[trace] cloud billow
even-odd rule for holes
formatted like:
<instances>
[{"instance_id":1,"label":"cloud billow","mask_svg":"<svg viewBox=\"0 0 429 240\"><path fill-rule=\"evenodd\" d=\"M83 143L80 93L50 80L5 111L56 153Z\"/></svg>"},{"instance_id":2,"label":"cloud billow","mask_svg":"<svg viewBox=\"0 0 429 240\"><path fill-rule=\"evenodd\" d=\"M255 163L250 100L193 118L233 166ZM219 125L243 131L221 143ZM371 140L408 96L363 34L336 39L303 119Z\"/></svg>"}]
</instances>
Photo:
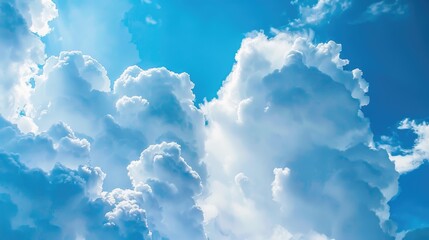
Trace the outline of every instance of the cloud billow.
<instances>
[{"instance_id":1,"label":"cloud billow","mask_svg":"<svg viewBox=\"0 0 429 240\"><path fill-rule=\"evenodd\" d=\"M260 33L254 33L244 39L236 57L237 62L218 94L218 98L206 104L203 109L208 119L206 146L207 155L206 160L211 178L211 195L200 202L208 220L207 232L214 232L215 239L260 239L269 237L276 239L393 239L394 226L390 220L387 202L396 192L398 175L386 152L372 148L372 136L369 125L361 110L361 106L368 104L368 98L365 94L368 87L359 69L349 71L342 69L349 61L340 58L341 45L331 42L316 45L305 35L280 32L271 39ZM244 184L236 179L245 179Z\"/></svg>"},{"instance_id":2,"label":"cloud billow","mask_svg":"<svg viewBox=\"0 0 429 240\"><path fill-rule=\"evenodd\" d=\"M361 110L369 103L368 86L360 69L345 70L348 60L340 58L341 45L331 41L316 44L309 34L277 31L270 38L260 32L250 32L242 42L232 71L219 90L217 97L196 107L192 81L187 73L175 73L163 67L148 69L132 66L125 69L118 79L111 81L105 68L94 58L78 51L68 51L46 58L40 37L48 32L48 23L57 13L50 1L41 1L21 9L17 1L0 2L0 14L11 16L7 21L1 19L0 30L19 40L12 42L2 35L0 43L8 53L0 61L7 67L0 71L2 102L0 106L0 205L0 234L10 239L289 239L394 239L397 227L390 217L389 202L397 192L399 174L386 151L375 147L369 121ZM339 4L341 1L321 1L317 9ZM31 14L38 11L41 3L46 3L43 17ZM327 14L338 8L347 9L342 4L327 10ZM422 125L406 125L417 131Z\"/></svg>"}]
</instances>

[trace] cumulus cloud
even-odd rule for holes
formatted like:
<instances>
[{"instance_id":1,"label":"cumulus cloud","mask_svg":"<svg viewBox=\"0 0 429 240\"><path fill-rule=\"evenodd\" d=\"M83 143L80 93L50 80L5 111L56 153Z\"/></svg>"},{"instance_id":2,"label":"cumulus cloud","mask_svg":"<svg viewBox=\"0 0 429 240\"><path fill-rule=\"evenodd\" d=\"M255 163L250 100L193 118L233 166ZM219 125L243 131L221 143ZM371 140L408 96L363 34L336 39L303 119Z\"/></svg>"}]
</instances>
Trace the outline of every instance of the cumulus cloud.
<instances>
[{"instance_id":1,"label":"cumulus cloud","mask_svg":"<svg viewBox=\"0 0 429 240\"><path fill-rule=\"evenodd\" d=\"M172 141L177 142L181 145L183 154L190 164L200 175L205 183L206 175L205 167L200 158L204 153L203 138L204 118L200 110L194 106L193 84L186 73L178 74L171 72L164 68L143 70L136 66L128 67L114 83L111 91L110 81L104 68L94 59L79 52L62 52L58 57L52 56L46 61L41 74L35 77L35 86L31 90L30 100L26 104L28 110L27 114L36 125L39 132L51 132L56 134L63 133L55 144L56 148L80 157L81 161L75 164L81 164L88 160L102 167L109 174L105 181L109 188L129 186L126 168L129 162L138 157L140 152L150 144L155 144L164 141ZM51 126L70 128L63 130L53 130Z\"/></svg>"},{"instance_id":2,"label":"cumulus cloud","mask_svg":"<svg viewBox=\"0 0 429 240\"><path fill-rule=\"evenodd\" d=\"M51 127L47 132L43 132L39 134L28 133L26 134L21 132L17 126L9 122L0 116L0 138L1 140L0 149L7 152L17 154L20 156L22 162L31 167L41 168L45 170L49 170L58 162L70 166L76 167L89 159L90 145L87 139L76 137L73 131L63 123L59 123Z\"/></svg>"},{"instance_id":3,"label":"cumulus cloud","mask_svg":"<svg viewBox=\"0 0 429 240\"><path fill-rule=\"evenodd\" d=\"M203 224L203 214L200 208L195 203L194 198L200 194L202 190L202 184L200 176L187 163L182 157L180 146L176 143L168 143L164 142L157 145L152 145L142 152L139 160L133 162L127 167L129 175L134 187L146 191L159 208L150 208L147 214L160 235L169 239L206 239Z\"/></svg>"},{"instance_id":4,"label":"cumulus cloud","mask_svg":"<svg viewBox=\"0 0 429 240\"><path fill-rule=\"evenodd\" d=\"M129 190L116 189L108 194L106 198L110 204L114 205L114 208L105 215L108 221L106 225L110 227L114 227L119 229L120 234L126 239L151 239L151 233L147 224L146 218L146 214L145 210L141 208L141 206L143 199L142 193Z\"/></svg>"},{"instance_id":5,"label":"cumulus cloud","mask_svg":"<svg viewBox=\"0 0 429 240\"><path fill-rule=\"evenodd\" d=\"M91 239L101 239L109 232L115 233L109 239L155 239L179 237L185 239L205 239L202 211L197 207L193 198L201 193L203 181L199 174L182 158L182 153L190 158L191 163L197 168L205 179L205 168L200 161L199 154L204 150L198 149L203 143L198 140L201 134L204 121L201 113L193 104L192 84L186 74L176 74L164 69L155 69L144 71L137 67L129 68L117 81L113 92L107 92L94 89L93 83L103 82L105 73L93 59L78 52L64 52L58 58L54 57L48 60L42 73L36 80L32 95L33 116L41 131L37 134L24 134L14 125L3 119L1 128L4 138L5 150L17 153L35 167L42 167L48 172L56 160L71 167L84 163L86 159L103 166L110 175L110 188L121 186L123 181L127 182L127 166L149 142L156 142L165 139L174 139L181 143L181 147L176 143L167 143L151 146L142 153L141 161L132 162L128 168L133 185L133 189L118 189L101 194L105 173L99 174L103 180L95 181L88 180L94 191L86 197L95 200L89 204L98 211L90 214L98 214L100 218L99 229L74 229L75 237L87 237ZM106 106L110 111L101 111L88 102L93 102ZM78 167L83 174L89 174L94 171L87 167ZM73 157L79 161L72 162L66 161L65 156ZM79 222L83 216L73 216L73 221ZM117 175L119 165L126 173ZM88 206L84 205L74 211L84 211ZM31 159L38 148L37 160ZM73 106L66 106L71 101L75 102ZM79 132L75 132L71 126L78 128ZM166 106L171 107L171 112L167 111ZM17 144L24 141L25 145Z\"/></svg>"},{"instance_id":6,"label":"cumulus cloud","mask_svg":"<svg viewBox=\"0 0 429 240\"><path fill-rule=\"evenodd\" d=\"M134 96L130 97L126 96L122 96L116 103L116 107L117 111L124 115L127 114L138 114L138 113L143 111L148 105L149 104L147 100L142 98L141 96ZM126 118L129 119L129 117Z\"/></svg>"},{"instance_id":7,"label":"cumulus cloud","mask_svg":"<svg viewBox=\"0 0 429 240\"><path fill-rule=\"evenodd\" d=\"M204 183L207 177L205 166L201 159L204 154L204 117L201 111L194 104L195 97L192 91L194 84L191 82L188 74L184 73L179 74L171 72L164 68L158 68L146 70L134 66L126 69L122 75L115 81L113 90L118 108L119 114L115 114L118 124L124 127L143 133L149 144L156 144L163 141L170 142L176 142L181 146L182 154L189 164L200 176ZM127 109L119 107L127 98L118 97L120 96L131 96L131 101L127 105ZM131 106L134 108L130 117Z\"/></svg>"},{"instance_id":8,"label":"cumulus cloud","mask_svg":"<svg viewBox=\"0 0 429 240\"><path fill-rule=\"evenodd\" d=\"M32 117L41 131L45 131L52 125L62 121L78 132L82 132L93 137L97 129L98 123L98 118L113 111L113 107L109 101L106 92L110 91L110 80L107 78L106 71L96 60L79 52L62 52L58 57L54 56L48 58L43 68L42 74L35 77L35 86L32 93L30 103L27 105L33 109L27 114Z\"/></svg>"},{"instance_id":9,"label":"cumulus cloud","mask_svg":"<svg viewBox=\"0 0 429 240\"><path fill-rule=\"evenodd\" d=\"M0 64L3 66L0 70L0 90L2 94L0 96L0 110L3 116L9 120L13 120L16 124L21 119L25 110L25 104L28 100L31 89L29 82L38 72L38 64L43 64L44 60L44 46L40 39L27 28L30 23L32 9L30 3L36 4L35 1L10 1L2 0L0 3ZM32 128L25 127L25 130L35 130ZM32 125L27 122L24 126Z\"/></svg>"},{"instance_id":10,"label":"cumulus cloud","mask_svg":"<svg viewBox=\"0 0 429 240\"><path fill-rule=\"evenodd\" d=\"M205 161L210 171L209 196L200 201L205 214L208 235L217 239L262 239L267 237L289 239L391 239L393 234L387 202L396 192L398 174L385 151L371 148L372 136L368 122L360 109L369 102L367 95L368 85L359 69L348 71L343 68L349 61L340 58L341 45L332 42L315 44L305 35L286 33L279 33L271 39L260 33L253 33L245 39L236 55L236 65L218 93L218 98L206 103L203 108L208 121L206 145L207 154Z\"/></svg>"},{"instance_id":11,"label":"cumulus cloud","mask_svg":"<svg viewBox=\"0 0 429 240\"><path fill-rule=\"evenodd\" d=\"M300 18L296 19L290 23L292 26L315 25L321 23L335 14L339 14L347 10L351 5L351 1L347 0L319 0L313 5L306 5L301 1L295 0L290 2L299 7Z\"/></svg>"},{"instance_id":12,"label":"cumulus cloud","mask_svg":"<svg viewBox=\"0 0 429 240\"><path fill-rule=\"evenodd\" d=\"M1 89L0 118L0 201L0 233L10 239L300 239L392 239L395 232L388 203L397 192L398 173L385 150L374 148L369 122L360 109L369 103L368 86L360 69L346 70L347 60L340 57L341 45L331 41L316 44L309 35L278 31L272 39L259 32L252 32L244 40L236 55L236 64L218 93L218 97L198 107L194 104L193 84L188 74L172 72L165 68L142 69L131 65L115 80L109 78L106 69L95 58L78 51L62 52L45 60L43 45L39 37L49 31L48 22L57 15L52 2L45 0L33 5L11 1L0 1L0 13L9 17L0 19L0 44L6 53L0 61L6 67L0 70ZM317 24L334 13L346 10L350 5L349 1L320 0L313 6L299 6L302 17L295 24ZM404 120L402 128L413 129L421 138L410 152L423 153L426 126Z\"/></svg>"},{"instance_id":13,"label":"cumulus cloud","mask_svg":"<svg viewBox=\"0 0 429 240\"><path fill-rule=\"evenodd\" d=\"M202 212L193 199L202 192L201 178L187 163L181 155L180 146L176 143L165 143L149 146L142 154L140 159L129 164L129 175L134 187L130 189L115 189L109 192L103 191L103 183L106 175L100 168L82 165L73 170L57 163L52 169L44 171L38 168L30 168L21 162L18 156L30 158L35 154L41 161L29 161L33 164L40 164L47 159L54 159L61 151L56 148L54 143L66 138L72 139L76 138L71 128L62 123L50 127L48 132L39 136L19 133L14 138L30 139L25 146L15 143L9 143L14 149L2 148L3 151L15 152L19 155L0 154L0 207L5 211L0 229L1 235L11 239L36 239L40 238L53 239L174 239L178 237L182 239L205 239ZM5 134L20 131L7 121L3 120L1 133ZM41 147L50 147L53 156L42 156Z\"/></svg>"},{"instance_id":14,"label":"cumulus cloud","mask_svg":"<svg viewBox=\"0 0 429 240\"><path fill-rule=\"evenodd\" d=\"M117 189L110 192L102 192L102 186L105 175L100 169L86 166L81 166L76 170L69 169L61 165L57 165L48 173L39 169L29 168L22 164L16 156L0 154L1 175L0 182L1 189L0 200L0 207L3 213L1 219L0 231L5 239L116 239L161 239L159 235L152 235L152 231L149 229L145 211L142 207L145 200L141 191ZM149 211L154 211L158 209L151 207ZM163 231L169 230L166 226Z\"/></svg>"},{"instance_id":15,"label":"cumulus cloud","mask_svg":"<svg viewBox=\"0 0 429 240\"><path fill-rule=\"evenodd\" d=\"M97 219L95 215L91 216L87 215L96 203L90 200L91 196L97 195L99 182L101 182L105 174L98 168L91 168L83 165L76 170L71 170L59 165L54 168L48 174L39 169L31 169L22 164L16 156L5 154L0 154L1 174L0 182L1 190L1 210L7 214L2 214L2 223L0 229L2 236L7 239L75 239L78 234L82 234L87 231L86 227L91 225L89 220L99 223L98 228L103 229L103 219Z\"/></svg>"},{"instance_id":16,"label":"cumulus cloud","mask_svg":"<svg viewBox=\"0 0 429 240\"><path fill-rule=\"evenodd\" d=\"M72 129L68 126L61 122L54 125L48 130L48 134L54 141L54 148L60 152L68 154L78 159L83 159L89 157L90 149L90 144L88 140L84 138L80 139L81 138L76 137Z\"/></svg>"},{"instance_id":17,"label":"cumulus cloud","mask_svg":"<svg viewBox=\"0 0 429 240\"><path fill-rule=\"evenodd\" d=\"M48 34L51 30L51 29L48 23L54 19L58 16L58 11L54 2L50 0L33 0L31 1L26 1L28 4L28 8L30 17L27 21L30 27L29 29L33 32L38 34L40 36L44 36ZM21 4L22 1L17 0L18 4Z\"/></svg>"},{"instance_id":18,"label":"cumulus cloud","mask_svg":"<svg viewBox=\"0 0 429 240\"><path fill-rule=\"evenodd\" d=\"M55 11L48 12L49 1L31 4L1 1L1 13L7 17L0 19L1 43L5 52L1 60L6 67L1 73L3 102L0 112L4 118L0 116L0 151L5 152L0 158L1 169L0 176L0 205L3 213L0 229L1 235L9 239L161 239L179 237L205 240L202 212L193 199L200 194L207 177L205 166L200 159L204 152L203 134L204 120L203 113L194 105L193 84L186 73L177 74L162 68L145 71L135 66L127 68L111 89L111 82L104 67L93 58L76 51L62 52L45 60L44 47L39 37L32 32L43 35L48 31L42 21L50 21ZM152 178L139 178L139 172L134 172L131 180L126 167L147 147L149 152L164 140L172 142L162 147L165 154L165 160L154 163L157 170L162 162L164 175L156 170ZM177 205L175 198L169 199L164 186L174 186L173 196L179 198L181 202ZM184 168L182 173L176 171L175 167ZM97 167L90 167L94 164L102 166L104 171ZM187 180L194 187L189 189ZM140 171L145 167L134 167Z\"/></svg>"}]
</instances>

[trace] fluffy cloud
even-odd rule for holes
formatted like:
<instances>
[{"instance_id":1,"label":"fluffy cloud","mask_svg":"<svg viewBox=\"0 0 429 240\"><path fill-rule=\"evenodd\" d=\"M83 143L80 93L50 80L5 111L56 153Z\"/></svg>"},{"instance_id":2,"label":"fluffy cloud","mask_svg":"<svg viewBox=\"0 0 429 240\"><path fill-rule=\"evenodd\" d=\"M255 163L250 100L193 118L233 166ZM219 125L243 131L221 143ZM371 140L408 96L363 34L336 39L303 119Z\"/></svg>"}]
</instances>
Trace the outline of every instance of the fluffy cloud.
<instances>
[{"instance_id":1,"label":"fluffy cloud","mask_svg":"<svg viewBox=\"0 0 429 240\"><path fill-rule=\"evenodd\" d=\"M134 66L126 69L122 75L115 81L113 89L116 101L116 107L119 114L114 114L119 125L143 133L149 144L156 144L163 141L170 142L176 142L181 146L182 154L188 163L200 176L205 183L207 175L204 163L200 160L204 153L204 118L202 112L194 104L195 97L192 91L194 84L191 82L188 74L184 73L179 74L171 72L164 68L158 68L146 70Z\"/></svg>"},{"instance_id":2,"label":"fluffy cloud","mask_svg":"<svg viewBox=\"0 0 429 240\"><path fill-rule=\"evenodd\" d=\"M82 234L87 231L86 227L90 225L89 220L96 222L98 221L98 228L103 228L103 219L96 219L95 216L90 216L84 211L89 211L95 203L89 199L93 196L99 194L99 185L105 174L99 169L82 166L75 170L71 170L59 165L58 165L48 174L38 169L31 169L22 164L16 156L8 155L3 153L0 155L1 173L0 181L1 189L0 206L6 214L2 215L1 234L7 239L75 239L77 235Z\"/></svg>"},{"instance_id":3,"label":"fluffy cloud","mask_svg":"<svg viewBox=\"0 0 429 240\"><path fill-rule=\"evenodd\" d=\"M1 140L0 149L7 152L17 154L19 155L22 162L31 167L35 167L43 169L47 171L51 169L58 161L65 165L76 167L89 158L90 144L87 139L76 137L73 131L68 126L63 123L61 123L54 125L46 132L38 134L29 133L25 134L20 131L17 126L7 121L0 116L0 138Z\"/></svg>"},{"instance_id":4,"label":"fluffy cloud","mask_svg":"<svg viewBox=\"0 0 429 240\"><path fill-rule=\"evenodd\" d=\"M19 125L24 132L37 131L36 127L30 118L25 117L26 106L31 90L31 81L38 71L38 65L44 63L44 46L35 32L41 36L46 35L50 30L48 22L55 18L57 14L56 6L51 0L33 0L29 1L11 0L2 0L0 3L0 51L1 58L0 63L3 67L0 71L0 90L2 93L0 97L0 110L3 116Z\"/></svg>"},{"instance_id":5,"label":"fluffy cloud","mask_svg":"<svg viewBox=\"0 0 429 240\"><path fill-rule=\"evenodd\" d=\"M113 111L113 107L109 101L108 95L104 92L110 91L110 80L107 78L106 71L96 60L79 52L62 52L58 57L54 56L48 58L43 68L43 73L35 78L35 85L31 97L30 105L33 109L28 115L32 117L41 131L46 131L52 125L62 121L76 131L92 136L96 134L99 118Z\"/></svg>"},{"instance_id":6,"label":"fluffy cloud","mask_svg":"<svg viewBox=\"0 0 429 240\"><path fill-rule=\"evenodd\" d=\"M9 239L37 239L41 238L52 239L149 239L206 239L203 224L203 213L193 200L202 192L202 184L200 176L186 162L181 155L180 146L176 143L162 143L158 145L152 145L142 152L140 159L130 163L128 167L130 179L134 185L132 189L115 189L109 192L103 191L103 184L106 174L99 168L82 165L73 170L58 164L46 171L36 168L29 168L20 161L18 155L0 154L0 207L4 213L1 220L0 233ZM39 136L19 133L13 139L26 138L33 139L21 147L18 143L12 144L18 150L17 154L26 158L32 158L22 150L32 152L39 151L39 161L30 161L30 163L39 164L47 159L53 159L62 151L56 150L54 143L66 138L75 139L74 134L68 126L61 123L54 126L46 133ZM3 120L1 133L20 131L13 125ZM53 156L43 156L37 148L50 146ZM13 149L1 149L13 152Z\"/></svg>"},{"instance_id":7,"label":"fluffy cloud","mask_svg":"<svg viewBox=\"0 0 429 240\"><path fill-rule=\"evenodd\" d=\"M398 174L385 151L371 148L372 138L368 121L363 115L360 108L369 102L366 93L368 86L360 70L347 71L342 68L349 62L340 58L341 45L331 42L314 45L307 36L280 32L274 38L267 38L263 33L254 33L245 39L235 58L237 62L218 94L218 98L203 105L208 121L206 145L207 155L205 161L210 171L209 196L200 201L208 225L207 230L209 236L218 239L262 239L268 237L290 239L391 239L391 224L387 202L396 192Z\"/></svg>"},{"instance_id":8,"label":"fluffy cloud","mask_svg":"<svg viewBox=\"0 0 429 240\"><path fill-rule=\"evenodd\" d=\"M395 225L390 218L389 200L396 194L398 174L386 151L374 148L371 130L361 108L369 103L368 86L360 69L345 70L348 60L340 58L341 45L334 42L314 44L311 36L277 31L272 39L259 32L249 33L236 55L236 64L215 99L196 108L193 85L188 74L171 72L165 68L142 69L136 66L129 67L114 81L109 79L106 69L95 59L78 51L62 52L45 60L43 45L39 37L49 32L48 22L56 16L55 6L49 1L20 2L2 0L0 4L0 13L8 18L0 18L0 45L5 52L0 61L5 67L0 72L1 87L0 122L0 205L0 234L12 239L289 239L391 239L395 232ZM350 6L348 1L319 0L314 6L300 6L302 17L296 24L315 24L338 11L343 11ZM401 127L414 130L420 137L412 151L402 153L401 158L424 159L426 125L405 121ZM400 161L389 151L397 166Z\"/></svg>"},{"instance_id":9,"label":"fluffy cloud","mask_svg":"<svg viewBox=\"0 0 429 240\"><path fill-rule=\"evenodd\" d=\"M0 110L3 116L15 122L20 122L23 109L30 93L31 88L28 81L37 74L38 68L37 64L42 64L44 59L44 46L40 39L29 30L27 26L32 23L27 21L30 18L32 9L28 4L34 1L12 1L2 0L0 3L0 42L0 63L2 67L0 71L0 90L2 94L0 96ZM30 124L24 124L25 130L29 131L34 130Z\"/></svg>"},{"instance_id":10,"label":"fluffy cloud","mask_svg":"<svg viewBox=\"0 0 429 240\"><path fill-rule=\"evenodd\" d=\"M193 84L187 74L175 74L164 68L145 71L135 66L127 69L111 88L111 82L104 67L93 58L76 51L64 52L45 60L43 45L36 33L41 36L49 31L48 21L57 15L54 6L50 1L26 2L2 1L0 10L2 15L0 29L4 33L0 39L5 53L2 58L5 67L0 76L3 84L1 91L4 100L0 112L6 118L0 117L0 150L5 153L0 156L0 206L3 212L0 229L1 235L9 239L161 239L180 237L205 240L202 212L193 199L201 193L203 184L207 177L205 167L200 159L204 152L203 130L204 120L202 112L194 106ZM162 152L156 152L156 156L165 155L164 161L153 162L157 169L163 164L162 170L165 174L155 171L150 179L140 175L139 171L152 171L135 163L129 167L131 180L128 176L127 166L147 147L145 154L158 149L158 145L148 146L164 140L178 143L160 144ZM174 186L175 191L169 194L180 199L179 203L169 197L166 186ZM97 167L91 167L83 164L94 164L104 167L106 174ZM177 168L183 168L183 172L176 172ZM144 162L151 160L146 155ZM195 187L188 188L188 183ZM107 188L103 186L106 179Z\"/></svg>"},{"instance_id":11,"label":"fluffy cloud","mask_svg":"<svg viewBox=\"0 0 429 240\"><path fill-rule=\"evenodd\" d=\"M141 192L139 192L128 190L116 189L109 193L106 198L110 204L114 205L115 207L105 215L108 220L107 226L114 227L118 228L121 235L126 239L151 239L151 233L149 230L146 219L146 215L145 210L141 208L141 205L143 200L143 196Z\"/></svg>"},{"instance_id":12,"label":"fluffy cloud","mask_svg":"<svg viewBox=\"0 0 429 240\"><path fill-rule=\"evenodd\" d=\"M25 1L28 5L28 9L29 17L27 17L27 23L29 26L30 31L36 33L40 36L44 36L51 31L51 27L47 24L58 16L58 11L54 2L50 0L33 0L29 1ZM17 4L23 6L23 1L17 0Z\"/></svg>"},{"instance_id":13,"label":"fluffy cloud","mask_svg":"<svg viewBox=\"0 0 429 240\"><path fill-rule=\"evenodd\" d=\"M414 146L410 149L404 149L400 146L395 145L389 138L385 137L384 138L387 142L387 144L382 145L389 153L391 160L395 162L395 166L397 171L401 173L411 171L419 167L425 160L429 159L429 126L426 122L418 123L413 120L405 119L400 123L399 130L411 130L416 134L417 138L415 139Z\"/></svg>"},{"instance_id":14,"label":"fluffy cloud","mask_svg":"<svg viewBox=\"0 0 429 240\"><path fill-rule=\"evenodd\" d=\"M181 146L183 154L189 163L200 175L205 183L206 175L205 167L200 158L204 152L203 130L204 126L204 120L202 112L194 106L193 84L186 73L178 74L171 72L164 68L143 70L136 66L130 67L114 82L112 92L110 88L110 81L107 76L106 71L96 60L79 52L63 52L57 57L53 56L49 58L43 68L43 72L35 78L35 85L31 92L30 100L27 105L29 110L28 115L37 126L40 132L54 132L51 128L59 123L70 127L59 138L57 148L85 158L90 159L107 173L106 183L109 188L130 186L126 171L126 167L133 159L137 158L142 150L150 144L155 144L164 141L171 141L178 142ZM83 161L75 163L82 165Z\"/></svg>"},{"instance_id":15,"label":"fluffy cloud","mask_svg":"<svg viewBox=\"0 0 429 240\"><path fill-rule=\"evenodd\" d=\"M31 133L27 134L23 134L18 128L17 126L9 122L2 117L0 117L0 136L1 142L0 147L3 151L20 155L22 161L28 165L33 167L37 167L47 169L53 166L56 153L53 145L53 141L45 136L37 136ZM49 159L49 163L45 161ZM34 154L35 151L39 154Z\"/></svg>"},{"instance_id":16,"label":"fluffy cloud","mask_svg":"<svg viewBox=\"0 0 429 240\"><path fill-rule=\"evenodd\" d=\"M152 145L142 152L139 160L131 162L128 167L129 175L135 189L142 189L157 207L148 208L148 217L155 228L160 235L169 239L206 239L203 224L203 214L200 208L195 204L194 197L196 197L202 192L202 184L200 176L187 163L181 156L181 150L179 145L175 143L168 143L164 142L157 145Z\"/></svg>"},{"instance_id":17,"label":"fluffy cloud","mask_svg":"<svg viewBox=\"0 0 429 240\"><path fill-rule=\"evenodd\" d=\"M313 5L305 5L298 0L291 1L292 4L296 4L299 8L300 18L294 20L290 25L294 26L313 25L318 24L335 14L343 12L348 9L351 5L351 1L347 0L319 0Z\"/></svg>"}]
</instances>

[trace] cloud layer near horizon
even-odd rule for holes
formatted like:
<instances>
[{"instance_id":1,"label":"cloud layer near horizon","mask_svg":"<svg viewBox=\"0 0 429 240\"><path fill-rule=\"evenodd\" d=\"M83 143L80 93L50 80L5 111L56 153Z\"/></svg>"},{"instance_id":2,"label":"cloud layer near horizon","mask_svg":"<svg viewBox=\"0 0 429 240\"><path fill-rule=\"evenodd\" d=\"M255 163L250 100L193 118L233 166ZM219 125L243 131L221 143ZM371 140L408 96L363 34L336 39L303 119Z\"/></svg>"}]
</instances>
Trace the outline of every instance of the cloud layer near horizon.
<instances>
[{"instance_id":1,"label":"cloud layer near horizon","mask_svg":"<svg viewBox=\"0 0 429 240\"><path fill-rule=\"evenodd\" d=\"M107 71L96 59L77 51L68 51L45 59L44 46L39 37L49 32L48 22L57 14L52 1L33 1L27 2L0 0L0 15L8 15L8 21L0 20L0 45L5 52L0 61L5 67L0 70L1 95L0 114L0 208L4 214L0 218L0 233L10 239L276 239L393 239L396 234L395 223L391 221L388 202L397 192L398 172L384 149L375 149L368 120L360 109L369 103L368 86L360 69L344 70L349 61L340 58L341 46L333 41L316 44L309 34L277 31L271 38L260 32L249 33L236 54L236 64L215 99L198 106L194 104L193 84L188 74L171 72L165 68L142 69L131 65L114 81L108 78ZM411 124L408 128L421 129Z\"/></svg>"}]
</instances>

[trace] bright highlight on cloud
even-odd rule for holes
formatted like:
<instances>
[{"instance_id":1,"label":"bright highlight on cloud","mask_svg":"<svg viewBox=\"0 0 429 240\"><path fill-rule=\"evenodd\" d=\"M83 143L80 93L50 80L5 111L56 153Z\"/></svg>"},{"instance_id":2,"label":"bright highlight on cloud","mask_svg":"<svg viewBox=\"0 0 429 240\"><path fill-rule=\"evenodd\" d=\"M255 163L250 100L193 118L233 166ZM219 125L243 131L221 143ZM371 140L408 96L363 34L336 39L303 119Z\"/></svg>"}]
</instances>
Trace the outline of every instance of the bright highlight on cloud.
<instances>
[{"instance_id":1,"label":"bright highlight on cloud","mask_svg":"<svg viewBox=\"0 0 429 240\"><path fill-rule=\"evenodd\" d=\"M46 56L40 37L50 32L49 22L58 15L55 4L47 0L22 1L0 0L0 23L0 62L4 66L0 71L0 210L0 235L6 239L253 239L291 240L352 239L394 239L398 237L397 224L391 216L389 203L398 192L399 173L418 167L427 157L427 124L404 120L400 128L413 130L418 136L414 147L395 156L392 146L376 148L368 120L361 109L369 104L368 85L360 69L348 70L349 61L341 58L342 45L332 41L317 43L310 34L276 30L270 37L262 32L251 32L243 39L235 57L236 63L214 99L197 106L193 90L194 84L187 73L175 73L164 67L147 69L129 65L117 79L109 79L107 69L94 58L79 51L63 51L57 56ZM314 6L300 7L301 17L296 24L316 24L335 12L347 10L351 3L346 1L319 0Z\"/></svg>"},{"instance_id":2,"label":"bright highlight on cloud","mask_svg":"<svg viewBox=\"0 0 429 240\"><path fill-rule=\"evenodd\" d=\"M261 33L254 33L244 40L236 56L237 63L218 94L218 98L206 104L203 108L208 120L206 147L207 155L205 159L209 172L209 197L201 201L208 223L207 232L217 239L262 239L271 236L275 239L388 239L391 234L387 201L395 194L398 174L394 171L394 166L384 151L370 148L371 134L368 121L361 112L361 106L369 102L365 95L367 84L359 70L347 71L342 68L349 62L338 57L342 47L334 42L313 44L311 39L299 34L279 33L271 39ZM352 221L360 222L356 226Z\"/></svg>"},{"instance_id":3,"label":"bright highlight on cloud","mask_svg":"<svg viewBox=\"0 0 429 240\"><path fill-rule=\"evenodd\" d=\"M44 46L39 37L33 34L28 27L32 22L32 17L37 18L31 14L28 3L38 6L43 5L25 1L24 2L6 1L4 0L0 2L1 23L0 53L1 56L0 61L2 67L0 71L0 86L2 94L0 96L0 109L3 116L9 119L20 120L21 125L25 125L26 120L22 118L18 119L18 115L24 109L21 109L29 99L30 89L27 83L37 74L38 68L38 64L42 64L44 60Z\"/></svg>"},{"instance_id":4,"label":"bright highlight on cloud","mask_svg":"<svg viewBox=\"0 0 429 240\"><path fill-rule=\"evenodd\" d=\"M410 130L414 132L417 136L414 145L411 149L404 149L400 146L395 146L391 143L384 146L391 156L390 158L395 162L396 168L398 172L407 172L415 169L419 167L425 160L429 159L429 126L427 122L417 123L416 121L408 119L403 120L398 128L400 130Z\"/></svg>"}]
</instances>

